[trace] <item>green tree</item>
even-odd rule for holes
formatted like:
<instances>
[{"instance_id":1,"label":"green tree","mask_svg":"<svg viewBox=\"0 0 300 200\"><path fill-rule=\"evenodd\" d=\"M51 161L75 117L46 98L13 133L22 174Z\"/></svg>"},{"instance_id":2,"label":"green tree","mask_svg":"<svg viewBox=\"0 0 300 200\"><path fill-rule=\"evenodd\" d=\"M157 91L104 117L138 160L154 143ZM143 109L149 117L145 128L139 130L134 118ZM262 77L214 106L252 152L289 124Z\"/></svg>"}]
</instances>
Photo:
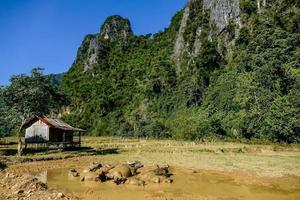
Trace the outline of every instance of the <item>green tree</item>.
<instances>
[{"instance_id":1,"label":"green tree","mask_svg":"<svg viewBox=\"0 0 300 200\"><path fill-rule=\"evenodd\" d=\"M63 104L65 100L63 95L57 91L57 89L53 87L49 79L43 75L43 68L34 68L31 72L30 76L24 74L20 75L13 76L10 80L11 84L2 90L2 96L5 106L5 115L9 118L15 119L20 125L17 131L18 143L18 155L21 156L23 147L22 146L21 133L21 129L26 120L33 115L46 114L50 113L51 110L60 108L59 107Z\"/></svg>"}]
</instances>

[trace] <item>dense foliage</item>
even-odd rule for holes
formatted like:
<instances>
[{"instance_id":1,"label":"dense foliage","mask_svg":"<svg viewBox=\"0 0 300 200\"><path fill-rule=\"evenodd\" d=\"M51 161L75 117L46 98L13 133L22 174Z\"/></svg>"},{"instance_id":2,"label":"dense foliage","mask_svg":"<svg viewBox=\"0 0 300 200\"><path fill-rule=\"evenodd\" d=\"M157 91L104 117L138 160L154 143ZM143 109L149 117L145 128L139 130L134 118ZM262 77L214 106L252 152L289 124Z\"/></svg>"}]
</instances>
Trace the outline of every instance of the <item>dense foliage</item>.
<instances>
[{"instance_id":1,"label":"dense foliage","mask_svg":"<svg viewBox=\"0 0 300 200\"><path fill-rule=\"evenodd\" d=\"M45 114L49 114L56 111L58 114L60 107L66 103L66 99L51 83L50 77L47 77L42 74L43 69L39 68L34 68L29 76L24 74L20 75L14 76L10 79L11 84L1 89L0 94L0 108L1 112L0 121L0 132L2 136L11 133L21 125L26 119L35 115Z\"/></svg>"},{"instance_id":2,"label":"dense foliage","mask_svg":"<svg viewBox=\"0 0 300 200\"><path fill-rule=\"evenodd\" d=\"M216 81L209 87L203 107L209 114L210 118L218 121L223 131L231 137L238 137L267 139L273 141L296 142L300 142L299 123L299 104L300 100L299 85L299 69L300 35L299 25L299 7L294 3L287 1L276 1L266 10L259 16L255 13L245 13L245 15L250 15L241 31L235 47L234 60L228 65L229 69L218 77Z\"/></svg>"},{"instance_id":3,"label":"dense foliage","mask_svg":"<svg viewBox=\"0 0 300 200\"><path fill-rule=\"evenodd\" d=\"M85 39L78 52L77 58L69 72L64 77L61 88L69 97L71 113L65 116L66 120L88 130L95 135L111 135L160 138L169 137L180 139L237 138L255 138L283 142L300 142L299 128L300 98L299 94L300 36L299 24L300 20L300 10L298 1L286 0L277 0L271 3L260 13L257 12L256 1L252 0L241 0L241 6L243 27L239 31L234 45L227 49L220 49L220 45L216 34L208 38L211 26L208 12L200 12L202 5L200 0L190 4L192 20L188 21L187 30L184 36L186 41L193 44L199 36L202 42L200 53L197 57L188 57L188 53L182 55L181 64L183 68L179 74L172 58L174 43L180 27L183 11L177 13L172 20L171 25L163 31L153 35L137 36L129 33L124 41L106 40L100 35L90 35ZM84 66L88 58L89 38L93 38L99 42L98 59L89 70L84 71ZM226 30L231 39L235 38L234 25L229 24ZM201 35L194 35L200 25L202 29ZM186 53L192 50L190 46L185 49ZM121 26L115 30L122 30ZM230 49L231 55L227 56Z\"/></svg>"}]
</instances>

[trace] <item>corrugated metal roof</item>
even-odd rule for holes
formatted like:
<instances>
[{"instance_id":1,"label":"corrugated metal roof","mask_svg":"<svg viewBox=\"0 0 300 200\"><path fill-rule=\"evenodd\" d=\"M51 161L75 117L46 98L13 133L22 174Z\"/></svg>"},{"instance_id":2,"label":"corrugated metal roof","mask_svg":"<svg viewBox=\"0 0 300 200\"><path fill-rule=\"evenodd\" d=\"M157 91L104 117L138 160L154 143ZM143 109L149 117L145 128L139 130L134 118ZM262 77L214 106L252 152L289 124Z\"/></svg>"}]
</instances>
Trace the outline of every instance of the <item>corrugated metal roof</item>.
<instances>
[{"instance_id":1,"label":"corrugated metal roof","mask_svg":"<svg viewBox=\"0 0 300 200\"><path fill-rule=\"evenodd\" d=\"M25 128L31 125L32 122L35 121L39 120L46 124L48 126L52 128L55 128L68 131L80 132L84 132L85 130L79 128L75 128L63 121L59 119L49 118L48 118L44 116L33 116L33 117L27 120L22 126L22 128Z\"/></svg>"}]
</instances>

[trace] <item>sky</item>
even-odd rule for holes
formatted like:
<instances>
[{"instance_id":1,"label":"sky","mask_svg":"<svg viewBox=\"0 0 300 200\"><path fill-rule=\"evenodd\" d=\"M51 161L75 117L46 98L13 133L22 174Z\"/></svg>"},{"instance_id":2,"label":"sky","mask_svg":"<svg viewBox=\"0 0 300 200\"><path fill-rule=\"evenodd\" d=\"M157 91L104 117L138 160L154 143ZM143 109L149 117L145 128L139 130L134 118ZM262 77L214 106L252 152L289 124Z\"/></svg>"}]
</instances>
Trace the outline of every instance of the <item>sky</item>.
<instances>
[{"instance_id":1,"label":"sky","mask_svg":"<svg viewBox=\"0 0 300 200\"><path fill-rule=\"evenodd\" d=\"M28 75L33 67L40 67L45 68L44 74L66 72L70 67L74 60L78 49L85 35L90 34L98 33L102 24L108 16L117 14L129 19L131 23L134 33L138 35L150 33L155 33L167 27L170 23L171 18L181 9L186 5L187 0L0 0L0 85L8 85L11 76L24 73Z\"/></svg>"}]
</instances>

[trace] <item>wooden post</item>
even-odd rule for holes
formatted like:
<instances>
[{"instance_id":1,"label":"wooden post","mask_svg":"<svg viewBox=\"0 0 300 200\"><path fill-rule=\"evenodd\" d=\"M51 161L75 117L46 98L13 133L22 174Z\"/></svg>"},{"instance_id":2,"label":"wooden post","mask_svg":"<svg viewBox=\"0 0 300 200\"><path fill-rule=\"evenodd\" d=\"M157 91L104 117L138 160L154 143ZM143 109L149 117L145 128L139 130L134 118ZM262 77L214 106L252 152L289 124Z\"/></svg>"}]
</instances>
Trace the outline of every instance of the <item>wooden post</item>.
<instances>
[{"instance_id":1,"label":"wooden post","mask_svg":"<svg viewBox=\"0 0 300 200\"><path fill-rule=\"evenodd\" d=\"M81 147L81 132L79 132L79 147Z\"/></svg>"},{"instance_id":2,"label":"wooden post","mask_svg":"<svg viewBox=\"0 0 300 200\"><path fill-rule=\"evenodd\" d=\"M19 157L21 157L23 153L23 149L21 135L21 127L22 127L21 125L17 133L18 141L18 151L17 149L18 153L17 151Z\"/></svg>"},{"instance_id":3,"label":"wooden post","mask_svg":"<svg viewBox=\"0 0 300 200\"><path fill-rule=\"evenodd\" d=\"M63 148L65 148L65 132L63 132Z\"/></svg>"}]
</instances>

